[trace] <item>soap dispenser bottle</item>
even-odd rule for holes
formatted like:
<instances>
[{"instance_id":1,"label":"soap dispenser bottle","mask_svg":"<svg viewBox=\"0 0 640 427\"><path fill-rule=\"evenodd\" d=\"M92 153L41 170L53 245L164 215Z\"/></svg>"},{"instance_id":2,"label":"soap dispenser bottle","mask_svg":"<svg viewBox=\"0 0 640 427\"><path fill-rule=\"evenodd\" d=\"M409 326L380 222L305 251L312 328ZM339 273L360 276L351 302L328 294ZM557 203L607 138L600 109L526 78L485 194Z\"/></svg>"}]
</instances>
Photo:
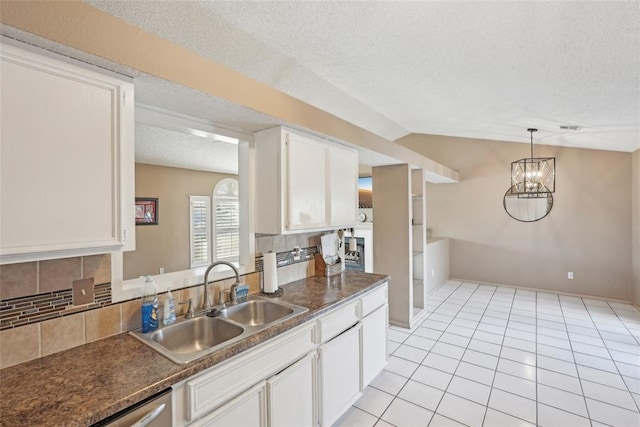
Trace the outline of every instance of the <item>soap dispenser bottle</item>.
<instances>
[{"instance_id":1,"label":"soap dispenser bottle","mask_svg":"<svg viewBox=\"0 0 640 427\"><path fill-rule=\"evenodd\" d=\"M145 281L144 294L142 301L142 306L141 310L142 316L142 332L145 333L150 332L158 328L158 300L156 287L152 277L150 276L144 276L146 277Z\"/></svg>"},{"instance_id":2,"label":"soap dispenser bottle","mask_svg":"<svg viewBox=\"0 0 640 427\"><path fill-rule=\"evenodd\" d=\"M164 300L163 321L163 325L170 325L176 321L175 300L172 294L170 288Z\"/></svg>"}]
</instances>

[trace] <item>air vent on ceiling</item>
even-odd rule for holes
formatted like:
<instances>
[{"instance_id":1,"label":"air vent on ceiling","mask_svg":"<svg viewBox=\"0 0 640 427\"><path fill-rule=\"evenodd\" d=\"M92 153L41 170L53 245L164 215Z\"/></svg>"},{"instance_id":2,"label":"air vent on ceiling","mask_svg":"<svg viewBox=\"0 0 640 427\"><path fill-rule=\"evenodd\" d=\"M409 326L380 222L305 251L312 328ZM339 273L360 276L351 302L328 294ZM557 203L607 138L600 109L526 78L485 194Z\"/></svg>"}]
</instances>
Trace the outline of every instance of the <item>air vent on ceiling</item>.
<instances>
[{"instance_id":1,"label":"air vent on ceiling","mask_svg":"<svg viewBox=\"0 0 640 427\"><path fill-rule=\"evenodd\" d=\"M562 130L564 130L577 131L581 129L581 126L575 125L561 125L558 127Z\"/></svg>"}]
</instances>

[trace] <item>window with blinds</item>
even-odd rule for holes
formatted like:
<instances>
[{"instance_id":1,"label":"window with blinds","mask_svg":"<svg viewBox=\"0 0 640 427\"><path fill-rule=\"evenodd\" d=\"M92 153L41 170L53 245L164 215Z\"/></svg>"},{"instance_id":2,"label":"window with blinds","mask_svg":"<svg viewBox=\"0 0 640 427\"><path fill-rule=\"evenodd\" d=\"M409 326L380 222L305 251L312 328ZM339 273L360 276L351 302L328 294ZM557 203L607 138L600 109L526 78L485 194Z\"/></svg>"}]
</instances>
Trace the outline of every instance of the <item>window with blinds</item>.
<instances>
[{"instance_id":1,"label":"window with blinds","mask_svg":"<svg viewBox=\"0 0 640 427\"><path fill-rule=\"evenodd\" d=\"M239 187L237 179L227 178L220 181L216 186L213 192L214 222L213 238L214 260L239 261L240 229L239 202L238 191Z\"/></svg>"},{"instance_id":2,"label":"window with blinds","mask_svg":"<svg viewBox=\"0 0 640 427\"><path fill-rule=\"evenodd\" d=\"M211 262L211 237L212 233L211 226L211 201L210 197L204 196L189 196L190 202L190 243L191 255L190 260L191 268L200 266L209 265Z\"/></svg>"}]
</instances>

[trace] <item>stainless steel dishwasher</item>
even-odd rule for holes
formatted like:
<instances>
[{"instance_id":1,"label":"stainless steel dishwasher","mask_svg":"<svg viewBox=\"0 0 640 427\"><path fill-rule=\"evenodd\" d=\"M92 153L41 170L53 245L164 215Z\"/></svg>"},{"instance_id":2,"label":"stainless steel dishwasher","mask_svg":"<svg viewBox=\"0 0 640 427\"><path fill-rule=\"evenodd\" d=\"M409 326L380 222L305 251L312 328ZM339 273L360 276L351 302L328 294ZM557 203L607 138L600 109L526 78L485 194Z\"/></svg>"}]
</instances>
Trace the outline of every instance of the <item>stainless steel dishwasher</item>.
<instances>
[{"instance_id":1,"label":"stainless steel dishwasher","mask_svg":"<svg viewBox=\"0 0 640 427\"><path fill-rule=\"evenodd\" d=\"M115 427L170 427L172 424L172 403L171 387L152 396L101 421L91 427L100 427L104 426Z\"/></svg>"}]
</instances>

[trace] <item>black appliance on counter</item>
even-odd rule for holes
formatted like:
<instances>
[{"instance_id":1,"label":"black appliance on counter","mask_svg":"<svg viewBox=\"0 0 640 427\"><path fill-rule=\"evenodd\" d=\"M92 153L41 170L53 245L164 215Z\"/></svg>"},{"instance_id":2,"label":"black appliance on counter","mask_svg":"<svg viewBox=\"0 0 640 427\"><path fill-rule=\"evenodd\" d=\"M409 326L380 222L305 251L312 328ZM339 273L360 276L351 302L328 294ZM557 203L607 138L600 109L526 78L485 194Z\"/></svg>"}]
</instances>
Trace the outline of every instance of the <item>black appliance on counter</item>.
<instances>
[{"instance_id":1,"label":"black appliance on counter","mask_svg":"<svg viewBox=\"0 0 640 427\"><path fill-rule=\"evenodd\" d=\"M360 237L351 237L345 236L345 270L365 272L365 251L364 238ZM350 240L356 238L357 246L357 250L353 251L349 251L349 244Z\"/></svg>"}]
</instances>

